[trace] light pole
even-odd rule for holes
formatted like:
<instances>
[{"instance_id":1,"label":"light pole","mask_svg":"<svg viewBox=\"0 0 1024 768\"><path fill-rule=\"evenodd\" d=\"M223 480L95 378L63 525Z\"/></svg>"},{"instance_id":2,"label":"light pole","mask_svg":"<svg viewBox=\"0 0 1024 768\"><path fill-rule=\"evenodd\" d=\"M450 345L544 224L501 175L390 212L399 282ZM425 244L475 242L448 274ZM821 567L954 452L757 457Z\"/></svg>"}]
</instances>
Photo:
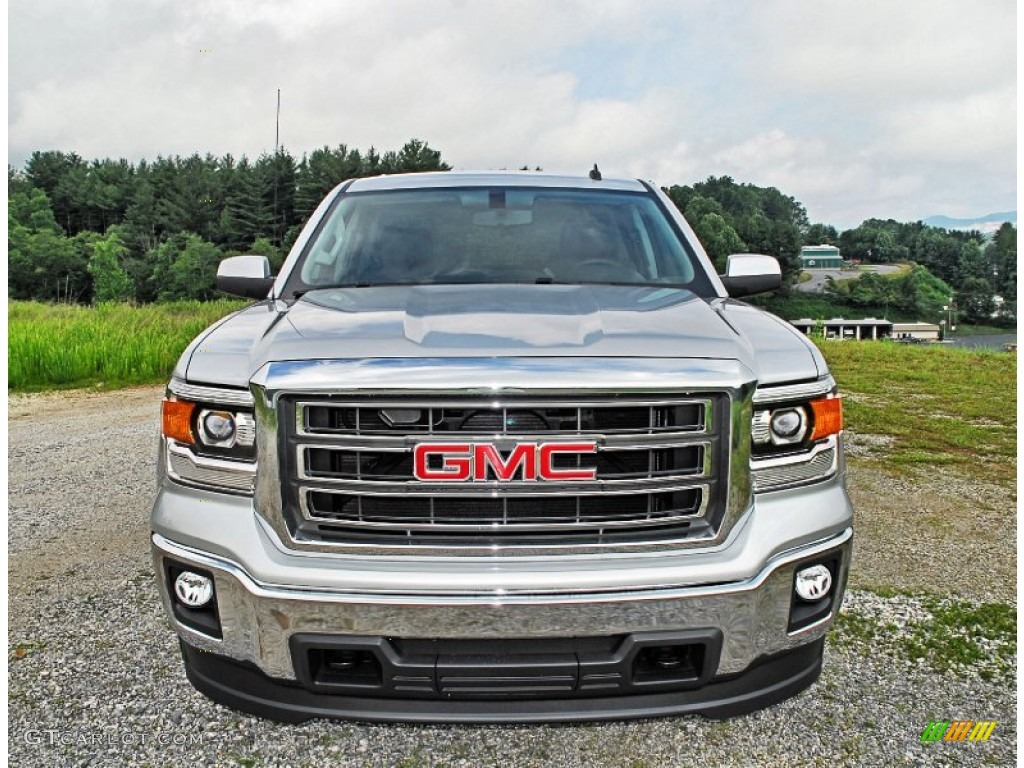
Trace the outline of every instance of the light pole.
<instances>
[{"instance_id":1,"label":"light pole","mask_svg":"<svg viewBox=\"0 0 1024 768\"><path fill-rule=\"evenodd\" d=\"M956 330L955 321L955 302L952 296L951 296L947 305L943 305L942 309L944 313L947 313L947 319L943 319L939 324L945 327L948 327L950 334ZM945 334L942 335L945 339Z\"/></svg>"}]
</instances>

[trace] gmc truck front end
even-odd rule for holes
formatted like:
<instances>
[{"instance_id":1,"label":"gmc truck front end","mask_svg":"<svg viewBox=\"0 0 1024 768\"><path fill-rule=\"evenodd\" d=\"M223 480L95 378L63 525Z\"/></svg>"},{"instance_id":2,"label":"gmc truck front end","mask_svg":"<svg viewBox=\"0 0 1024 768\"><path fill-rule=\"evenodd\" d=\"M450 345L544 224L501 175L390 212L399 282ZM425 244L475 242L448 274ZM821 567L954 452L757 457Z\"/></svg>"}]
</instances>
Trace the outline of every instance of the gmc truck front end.
<instances>
[{"instance_id":1,"label":"gmc truck front end","mask_svg":"<svg viewBox=\"0 0 1024 768\"><path fill-rule=\"evenodd\" d=\"M732 298L779 285L779 265L767 256L736 254L720 279L689 227L661 191L644 182L561 178L530 174L422 174L346 181L315 211L276 279L261 256L234 257L221 264L219 286L261 300L207 330L182 354L163 403L158 492L152 515L152 549L159 588L194 686L213 699L243 711L290 722L316 717L418 721L554 721L695 713L722 718L769 705L807 688L820 674L825 636L841 604L850 562L853 514L844 486L841 400L820 352L790 325Z\"/></svg>"}]
</instances>

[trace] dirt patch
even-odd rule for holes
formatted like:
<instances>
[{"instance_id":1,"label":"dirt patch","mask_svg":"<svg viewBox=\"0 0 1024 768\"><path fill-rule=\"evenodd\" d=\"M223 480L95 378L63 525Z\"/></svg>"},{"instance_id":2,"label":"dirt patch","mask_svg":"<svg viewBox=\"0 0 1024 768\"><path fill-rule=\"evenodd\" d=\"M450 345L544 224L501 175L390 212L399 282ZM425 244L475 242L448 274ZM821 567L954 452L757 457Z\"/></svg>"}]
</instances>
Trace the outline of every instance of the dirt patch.
<instances>
[{"instance_id":1,"label":"dirt patch","mask_svg":"<svg viewBox=\"0 0 1024 768\"><path fill-rule=\"evenodd\" d=\"M39 393L26 393L8 394L8 421L14 421L35 416L43 417L52 416L62 419L71 415L88 414L99 412L110 413L112 409L117 410L128 408L141 404L151 404L160 400L165 388L149 386L110 391L88 390L64 390Z\"/></svg>"},{"instance_id":2,"label":"dirt patch","mask_svg":"<svg viewBox=\"0 0 1024 768\"><path fill-rule=\"evenodd\" d=\"M149 511L155 492L155 461L162 387L148 387L109 392L67 391L9 397L8 442L8 533L10 618L12 626L19 624L23 606L27 608L41 591L58 590L80 593L110 578L112 564L129 558L144 563L149 549ZM134 565L129 572L138 573L141 569Z\"/></svg>"},{"instance_id":3,"label":"dirt patch","mask_svg":"<svg viewBox=\"0 0 1024 768\"><path fill-rule=\"evenodd\" d=\"M855 507L855 537L850 586L875 589L886 588L914 592L930 592L967 597L982 601L1016 602L1016 491L1011 487L970 478L960 469L921 468L898 475L888 473L873 466L862 466L854 459L848 470L848 487Z\"/></svg>"}]
</instances>

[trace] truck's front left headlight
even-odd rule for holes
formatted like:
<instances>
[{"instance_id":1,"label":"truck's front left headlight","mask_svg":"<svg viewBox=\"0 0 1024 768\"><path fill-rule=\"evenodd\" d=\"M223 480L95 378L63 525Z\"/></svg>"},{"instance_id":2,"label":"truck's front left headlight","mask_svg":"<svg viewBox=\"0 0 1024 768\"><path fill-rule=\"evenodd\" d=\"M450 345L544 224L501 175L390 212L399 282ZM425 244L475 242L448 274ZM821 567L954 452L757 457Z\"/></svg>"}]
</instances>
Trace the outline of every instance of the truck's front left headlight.
<instances>
[{"instance_id":1,"label":"truck's front left headlight","mask_svg":"<svg viewBox=\"0 0 1024 768\"><path fill-rule=\"evenodd\" d=\"M162 405L162 431L166 461L165 468L168 479L181 484L230 493L253 494L256 468L255 421L251 408L241 403L218 402L218 392L211 388L194 388L205 400L185 399L175 393L173 383ZM230 391L231 395L222 399L239 401L243 397L236 391Z\"/></svg>"}]
</instances>

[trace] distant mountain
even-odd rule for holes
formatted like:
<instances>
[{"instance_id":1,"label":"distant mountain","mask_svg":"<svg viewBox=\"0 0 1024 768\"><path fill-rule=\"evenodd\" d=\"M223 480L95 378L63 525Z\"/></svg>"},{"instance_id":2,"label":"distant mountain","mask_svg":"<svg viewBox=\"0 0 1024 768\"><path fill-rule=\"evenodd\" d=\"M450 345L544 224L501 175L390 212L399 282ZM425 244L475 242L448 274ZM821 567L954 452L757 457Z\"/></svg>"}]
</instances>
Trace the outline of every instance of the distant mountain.
<instances>
[{"instance_id":1,"label":"distant mountain","mask_svg":"<svg viewBox=\"0 0 1024 768\"><path fill-rule=\"evenodd\" d=\"M950 230L976 230L986 233L993 233L1006 221L1016 226L1017 219L1017 211L995 213L972 219L953 218L942 215L938 215L923 219L923 223L930 226Z\"/></svg>"}]
</instances>

